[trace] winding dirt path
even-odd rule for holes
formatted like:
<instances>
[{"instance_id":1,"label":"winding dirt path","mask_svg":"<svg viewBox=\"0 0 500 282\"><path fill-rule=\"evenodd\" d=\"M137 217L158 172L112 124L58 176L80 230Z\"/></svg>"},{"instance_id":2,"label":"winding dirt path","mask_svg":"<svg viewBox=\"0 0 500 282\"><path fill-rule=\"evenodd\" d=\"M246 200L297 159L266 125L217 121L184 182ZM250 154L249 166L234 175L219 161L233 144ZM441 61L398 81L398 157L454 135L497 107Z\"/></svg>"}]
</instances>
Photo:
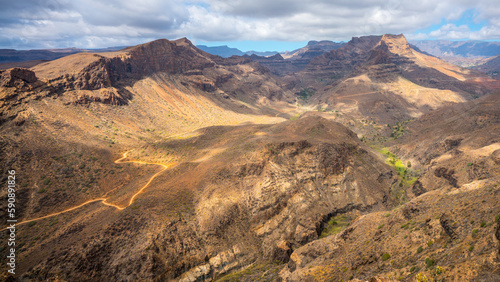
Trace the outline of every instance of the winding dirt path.
<instances>
[{"instance_id":1,"label":"winding dirt path","mask_svg":"<svg viewBox=\"0 0 500 282\"><path fill-rule=\"evenodd\" d=\"M16 223L19 225L52 217L71 211L75 210L86 205L96 202L100 202L105 205L116 208L118 210L122 210L126 208L132 204L135 198L145 190L157 176L169 168L175 165L175 163L167 163L169 164L147 162L134 160L128 161L124 161L130 151L126 151L128 152L123 153L122 157L114 161L114 163L128 163L149 164L158 165L163 167L163 169L154 174L148 181L145 185L140 188L130 199L127 205L121 206L107 202L110 197L106 197L109 193L117 189L117 187L109 191L102 197L87 201L81 204L64 210L59 212L54 213L40 217L26 220Z\"/></svg>"}]
</instances>

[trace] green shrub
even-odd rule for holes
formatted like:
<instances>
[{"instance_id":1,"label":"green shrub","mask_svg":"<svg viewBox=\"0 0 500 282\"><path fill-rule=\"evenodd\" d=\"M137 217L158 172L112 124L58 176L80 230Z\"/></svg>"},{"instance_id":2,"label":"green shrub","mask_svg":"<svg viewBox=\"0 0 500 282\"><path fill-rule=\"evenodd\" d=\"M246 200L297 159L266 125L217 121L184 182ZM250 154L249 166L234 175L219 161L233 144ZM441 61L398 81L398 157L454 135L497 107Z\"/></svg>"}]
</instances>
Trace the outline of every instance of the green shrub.
<instances>
[{"instance_id":1,"label":"green shrub","mask_svg":"<svg viewBox=\"0 0 500 282\"><path fill-rule=\"evenodd\" d=\"M298 97L300 99L304 101L305 101L315 93L316 92L312 89L306 88L302 90L301 91L296 93L296 94Z\"/></svg>"},{"instance_id":2,"label":"green shrub","mask_svg":"<svg viewBox=\"0 0 500 282\"><path fill-rule=\"evenodd\" d=\"M433 240L429 240L431 241L427 242L427 244L429 247L433 245L434 241L433 243Z\"/></svg>"},{"instance_id":3,"label":"green shrub","mask_svg":"<svg viewBox=\"0 0 500 282\"><path fill-rule=\"evenodd\" d=\"M474 250L474 246L470 246L469 248L469 252L472 252Z\"/></svg>"},{"instance_id":4,"label":"green shrub","mask_svg":"<svg viewBox=\"0 0 500 282\"><path fill-rule=\"evenodd\" d=\"M434 264L435 261L433 259L427 258L425 259L425 263L427 267L427 268L431 268Z\"/></svg>"},{"instance_id":5,"label":"green shrub","mask_svg":"<svg viewBox=\"0 0 500 282\"><path fill-rule=\"evenodd\" d=\"M486 222L482 221L480 227L482 227L482 228L486 226Z\"/></svg>"},{"instance_id":6,"label":"green shrub","mask_svg":"<svg viewBox=\"0 0 500 282\"><path fill-rule=\"evenodd\" d=\"M382 229L384 226L384 224L381 225L380 226L379 224L378 229Z\"/></svg>"},{"instance_id":7,"label":"green shrub","mask_svg":"<svg viewBox=\"0 0 500 282\"><path fill-rule=\"evenodd\" d=\"M417 253L421 253L423 250L423 249L420 245L417 250Z\"/></svg>"},{"instance_id":8,"label":"green shrub","mask_svg":"<svg viewBox=\"0 0 500 282\"><path fill-rule=\"evenodd\" d=\"M390 257L391 256L387 253L383 253L385 254L382 254L382 260L385 261L389 259Z\"/></svg>"},{"instance_id":9,"label":"green shrub","mask_svg":"<svg viewBox=\"0 0 500 282\"><path fill-rule=\"evenodd\" d=\"M495 222L499 222L500 216L500 214L495 217Z\"/></svg>"},{"instance_id":10,"label":"green shrub","mask_svg":"<svg viewBox=\"0 0 500 282\"><path fill-rule=\"evenodd\" d=\"M474 238L478 235L476 234L480 231L478 229L474 229L472 232L472 237Z\"/></svg>"}]
</instances>

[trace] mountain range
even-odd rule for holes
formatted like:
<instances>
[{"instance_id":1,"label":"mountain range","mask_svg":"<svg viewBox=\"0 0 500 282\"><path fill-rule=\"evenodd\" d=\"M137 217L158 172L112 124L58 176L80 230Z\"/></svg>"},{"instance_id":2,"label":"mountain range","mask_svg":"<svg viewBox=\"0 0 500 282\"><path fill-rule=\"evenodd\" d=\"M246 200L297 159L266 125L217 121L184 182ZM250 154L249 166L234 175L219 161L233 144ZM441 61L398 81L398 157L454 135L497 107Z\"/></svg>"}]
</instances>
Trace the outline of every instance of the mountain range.
<instances>
[{"instance_id":1,"label":"mountain range","mask_svg":"<svg viewBox=\"0 0 500 282\"><path fill-rule=\"evenodd\" d=\"M16 170L16 252L17 265L15 278L7 274L7 256L1 258L2 279L77 281L372 281L495 281L500 279L500 135L500 82L483 72L454 65L411 46L403 35L357 36L348 42L312 41L305 47L291 52L264 57L256 54L225 57L206 53L185 38L171 41L163 39L117 50L81 52L54 59L0 70L0 163L3 171ZM0 193L1 202L8 203L8 192ZM5 215L8 205L2 203L0 208ZM0 237L6 243L8 234L3 232ZM222 48L216 52L235 51Z\"/></svg>"}]
</instances>

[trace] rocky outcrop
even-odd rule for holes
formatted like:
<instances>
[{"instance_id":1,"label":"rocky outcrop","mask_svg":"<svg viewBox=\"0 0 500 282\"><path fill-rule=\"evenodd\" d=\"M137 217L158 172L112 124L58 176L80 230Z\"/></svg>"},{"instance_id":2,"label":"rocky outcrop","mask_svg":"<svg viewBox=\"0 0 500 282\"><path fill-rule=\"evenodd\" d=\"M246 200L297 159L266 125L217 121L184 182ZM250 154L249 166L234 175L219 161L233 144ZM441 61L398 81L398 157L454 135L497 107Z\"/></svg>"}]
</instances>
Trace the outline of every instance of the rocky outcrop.
<instances>
[{"instance_id":1,"label":"rocky outcrop","mask_svg":"<svg viewBox=\"0 0 500 282\"><path fill-rule=\"evenodd\" d=\"M449 184L453 186L454 187L458 187L457 184L457 180L454 176L455 171L453 169L449 170L448 169L443 167L440 167L436 169L435 168L434 175L437 177L443 178L447 180Z\"/></svg>"},{"instance_id":2,"label":"rocky outcrop","mask_svg":"<svg viewBox=\"0 0 500 282\"><path fill-rule=\"evenodd\" d=\"M206 53L198 49L188 40L184 38L174 41L169 41L165 39L161 39L126 49L125 53L110 60L110 71L112 72L114 81L126 78L130 76L140 77L157 72L165 72L173 74L182 73L194 70L201 70L215 65L216 61L223 60L222 58Z\"/></svg>"},{"instance_id":3,"label":"rocky outcrop","mask_svg":"<svg viewBox=\"0 0 500 282\"><path fill-rule=\"evenodd\" d=\"M280 276L284 281L409 281L432 277L437 280L444 278L456 281L474 281L478 280L493 281L500 279L500 269L496 260L499 245L492 242L491 234L495 232L497 238L500 238L500 228L498 224L493 225L483 224L494 219L493 215L500 211L498 205L491 210L497 200L491 195L498 195L499 189L492 181L483 187L471 191L462 186L460 193L428 193L408 203L401 209L395 209L389 212L373 213L359 217L340 233L316 240L294 250L287 265L283 267ZM467 205L457 204L466 200ZM438 219L434 214L442 214ZM463 271L471 268L476 271Z\"/></svg>"},{"instance_id":4,"label":"rocky outcrop","mask_svg":"<svg viewBox=\"0 0 500 282\"><path fill-rule=\"evenodd\" d=\"M13 87L22 88L29 84L36 82L37 78L34 72L30 70L22 68L13 68L8 70L0 71L0 87Z\"/></svg>"}]
</instances>

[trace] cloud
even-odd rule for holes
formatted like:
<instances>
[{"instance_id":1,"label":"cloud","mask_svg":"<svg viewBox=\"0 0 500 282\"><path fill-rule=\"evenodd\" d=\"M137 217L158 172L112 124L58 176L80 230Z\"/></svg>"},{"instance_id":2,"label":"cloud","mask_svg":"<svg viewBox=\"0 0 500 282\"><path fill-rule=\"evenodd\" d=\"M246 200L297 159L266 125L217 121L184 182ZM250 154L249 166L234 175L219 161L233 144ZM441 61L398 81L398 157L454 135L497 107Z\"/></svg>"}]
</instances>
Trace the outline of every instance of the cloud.
<instances>
[{"instance_id":1,"label":"cloud","mask_svg":"<svg viewBox=\"0 0 500 282\"><path fill-rule=\"evenodd\" d=\"M45 1L27 0L20 5L17 1L10 1L0 0L1 8L0 43L15 48L46 48L75 46L88 48L136 44L159 38L177 36L179 27L189 18L188 8L182 2L171 0L136 0L122 1L114 0L110 1L82 0L71 1L67 0L51 0Z\"/></svg>"},{"instance_id":2,"label":"cloud","mask_svg":"<svg viewBox=\"0 0 500 282\"><path fill-rule=\"evenodd\" d=\"M348 40L353 36L389 33L404 33L415 39L431 38L454 39L500 39L500 6L493 1L481 0L432 0L410 1L388 0L366 0L344 1L317 0L313 2L296 0L191 0L178 1L174 0L131 0L127 1L111 0L107 1L89 0L30 0L20 1L0 0L1 9L0 14L0 48L10 47L17 48L45 48L77 46L86 48L138 44L158 38L166 38L173 39L185 36L194 40L209 41L271 40L276 41L335 40ZM474 8L474 21L487 24L480 29L470 30L468 26L458 23L465 12ZM444 21L444 25L430 32L421 32L427 28L440 24Z\"/></svg>"},{"instance_id":3,"label":"cloud","mask_svg":"<svg viewBox=\"0 0 500 282\"><path fill-rule=\"evenodd\" d=\"M428 34L432 37L446 39L462 39L467 38L470 36L471 32L468 26L465 25L457 26L454 24L447 24L442 26L440 29L431 32Z\"/></svg>"}]
</instances>

